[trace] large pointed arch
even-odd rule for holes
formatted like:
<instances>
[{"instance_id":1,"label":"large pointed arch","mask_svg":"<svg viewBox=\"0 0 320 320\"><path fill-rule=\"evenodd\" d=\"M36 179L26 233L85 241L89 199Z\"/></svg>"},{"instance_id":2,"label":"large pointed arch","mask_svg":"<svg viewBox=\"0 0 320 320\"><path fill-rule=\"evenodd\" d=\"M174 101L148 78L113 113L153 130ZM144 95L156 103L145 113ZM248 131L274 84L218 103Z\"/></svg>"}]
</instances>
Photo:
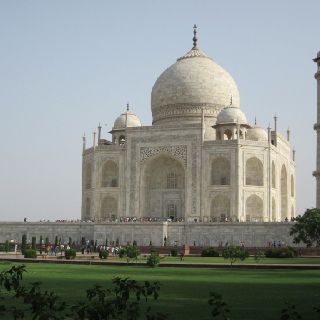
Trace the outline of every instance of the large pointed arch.
<instances>
[{"instance_id":1,"label":"large pointed arch","mask_svg":"<svg viewBox=\"0 0 320 320\"><path fill-rule=\"evenodd\" d=\"M219 194L214 197L211 202L211 219L214 221L220 222L221 221L230 220L230 199L227 195Z\"/></svg>"},{"instance_id":2,"label":"large pointed arch","mask_svg":"<svg viewBox=\"0 0 320 320\"><path fill-rule=\"evenodd\" d=\"M258 196L254 194L248 197L246 201L246 221L261 222L263 221L264 212L263 211L263 200Z\"/></svg>"},{"instance_id":3,"label":"large pointed arch","mask_svg":"<svg viewBox=\"0 0 320 320\"><path fill-rule=\"evenodd\" d=\"M102 221L106 221L111 219L115 219L118 215L118 203L116 199L112 196L109 195L104 197L101 203L100 214L100 218Z\"/></svg>"},{"instance_id":4,"label":"large pointed arch","mask_svg":"<svg viewBox=\"0 0 320 320\"><path fill-rule=\"evenodd\" d=\"M250 157L246 162L246 185L262 186L264 185L263 172L263 164L261 160L260 160L256 157Z\"/></svg>"},{"instance_id":5,"label":"large pointed arch","mask_svg":"<svg viewBox=\"0 0 320 320\"><path fill-rule=\"evenodd\" d=\"M222 156L216 158L212 161L211 170L211 184L214 185L230 185L230 173L231 169L230 162L227 158L226 158Z\"/></svg>"},{"instance_id":6,"label":"large pointed arch","mask_svg":"<svg viewBox=\"0 0 320 320\"><path fill-rule=\"evenodd\" d=\"M108 160L103 164L102 169L101 183L101 187L118 187L119 185L119 168L116 162L112 161L113 160Z\"/></svg>"},{"instance_id":7,"label":"large pointed arch","mask_svg":"<svg viewBox=\"0 0 320 320\"><path fill-rule=\"evenodd\" d=\"M281 220L284 221L287 217L288 219L288 199L287 174L287 170L284 164L283 164L281 168L280 190L281 210Z\"/></svg>"},{"instance_id":8,"label":"large pointed arch","mask_svg":"<svg viewBox=\"0 0 320 320\"><path fill-rule=\"evenodd\" d=\"M185 170L183 164L178 160L172 157L166 152L148 160L144 165L141 178L142 180L142 197L141 199L142 215L148 217L179 219L184 217L185 199Z\"/></svg>"}]
</instances>

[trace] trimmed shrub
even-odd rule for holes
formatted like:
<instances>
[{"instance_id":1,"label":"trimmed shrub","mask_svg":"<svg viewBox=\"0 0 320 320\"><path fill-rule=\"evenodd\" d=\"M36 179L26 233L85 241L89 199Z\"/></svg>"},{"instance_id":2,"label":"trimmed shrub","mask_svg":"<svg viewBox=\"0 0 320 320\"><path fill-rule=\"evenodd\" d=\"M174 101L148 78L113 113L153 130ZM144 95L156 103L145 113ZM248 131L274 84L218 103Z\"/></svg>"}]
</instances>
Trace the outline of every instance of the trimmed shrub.
<instances>
[{"instance_id":1,"label":"trimmed shrub","mask_svg":"<svg viewBox=\"0 0 320 320\"><path fill-rule=\"evenodd\" d=\"M24 258L35 258L37 257L36 250L30 249L26 249L24 252Z\"/></svg>"},{"instance_id":2,"label":"trimmed shrub","mask_svg":"<svg viewBox=\"0 0 320 320\"><path fill-rule=\"evenodd\" d=\"M125 248L121 248L118 252L119 257L122 258L126 255L126 249Z\"/></svg>"},{"instance_id":3,"label":"trimmed shrub","mask_svg":"<svg viewBox=\"0 0 320 320\"><path fill-rule=\"evenodd\" d=\"M160 261L160 258L158 252L154 250L152 250L150 255L147 259L147 260L146 264L151 267L155 267L159 265Z\"/></svg>"},{"instance_id":4,"label":"trimmed shrub","mask_svg":"<svg viewBox=\"0 0 320 320\"><path fill-rule=\"evenodd\" d=\"M74 249L69 249L65 250L65 258L68 259L74 259L76 256L76 250Z\"/></svg>"},{"instance_id":5,"label":"trimmed shrub","mask_svg":"<svg viewBox=\"0 0 320 320\"><path fill-rule=\"evenodd\" d=\"M204 257L219 257L219 252L218 252L212 247L208 247L210 248L206 248L202 250L201 256Z\"/></svg>"},{"instance_id":6,"label":"trimmed shrub","mask_svg":"<svg viewBox=\"0 0 320 320\"><path fill-rule=\"evenodd\" d=\"M0 246L0 252L4 252L5 250L5 246L6 245L2 244Z\"/></svg>"},{"instance_id":7,"label":"trimmed shrub","mask_svg":"<svg viewBox=\"0 0 320 320\"><path fill-rule=\"evenodd\" d=\"M269 249L265 251L265 257L268 258L292 258L296 256L297 256L297 251L294 249L290 247L287 247L283 248L275 248Z\"/></svg>"},{"instance_id":8,"label":"trimmed shrub","mask_svg":"<svg viewBox=\"0 0 320 320\"><path fill-rule=\"evenodd\" d=\"M248 252L237 246L230 245L230 246L225 247L225 249L223 251L223 256L225 260L229 260L232 267L232 264L239 260L239 261L243 261L249 256Z\"/></svg>"},{"instance_id":9,"label":"trimmed shrub","mask_svg":"<svg viewBox=\"0 0 320 320\"><path fill-rule=\"evenodd\" d=\"M172 257L177 257L178 255L178 249L174 248L172 249L171 249L170 253Z\"/></svg>"},{"instance_id":10,"label":"trimmed shrub","mask_svg":"<svg viewBox=\"0 0 320 320\"><path fill-rule=\"evenodd\" d=\"M102 259L107 259L109 254L110 253L106 250L101 250L99 253L99 258Z\"/></svg>"},{"instance_id":11,"label":"trimmed shrub","mask_svg":"<svg viewBox=\"0 0 320 320\"><path fill-rule=\"evenodd\" d=\"M32 238L32 248L31 246L32 250L36 250L36 238L34 235Z\"/></svg>"}]
</instances>

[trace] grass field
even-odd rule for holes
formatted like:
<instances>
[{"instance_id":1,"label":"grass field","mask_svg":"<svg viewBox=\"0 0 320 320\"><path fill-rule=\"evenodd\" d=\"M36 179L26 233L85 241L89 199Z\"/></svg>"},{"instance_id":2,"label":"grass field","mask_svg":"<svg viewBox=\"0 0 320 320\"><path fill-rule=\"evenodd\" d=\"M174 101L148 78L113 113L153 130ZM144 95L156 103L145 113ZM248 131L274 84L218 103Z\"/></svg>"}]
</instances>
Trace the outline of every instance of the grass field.
<instances>
[{"instance_id":1,"label":"grass field","mask_svg":"<svg viewBox=\"0 0 320 320\"><path fill-rule=\"evenodd\" d=\"M110 281L114 276L128 277L140 281L148 280L153 281L159 281L162 285L159 299L151 304L154 310L159 310L170 315L169 319L210 319L210 309L207 303L210 291L221 293L232 311L231 319L251 320L264 319L276 320L280 318L280 312L286 300L296 304L297 308L303 315L303 319L317 319L312 310L313 305L320 305L320 270L239 270L225 269L227 270L180 268L153 268L126 266L117 267L113 266L91 266L69 265L39 264L27 264L27 273L24 278L26 282L42 281L43 287L54 291L66 301L73 302L84 299L85 295L85 289L90 287L94 284L110 285ZM0 270L11 268L12 263L0 263Z\"/></svg>"}]
</instances>

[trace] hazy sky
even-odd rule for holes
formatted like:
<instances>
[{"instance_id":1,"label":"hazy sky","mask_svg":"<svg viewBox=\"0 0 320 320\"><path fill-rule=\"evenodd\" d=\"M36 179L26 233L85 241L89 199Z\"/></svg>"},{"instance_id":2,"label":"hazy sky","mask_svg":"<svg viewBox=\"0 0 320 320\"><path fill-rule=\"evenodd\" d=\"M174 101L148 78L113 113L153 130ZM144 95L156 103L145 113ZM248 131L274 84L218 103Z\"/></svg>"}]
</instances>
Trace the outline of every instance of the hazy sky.
<instances>
[{"instance_id":1,"label":"hazy sky","mask_svg":"<svg viewBox=\"0 0 320 320\"><path fill-rule=\"evenodd\" d=\"M161 72L192 47L192 27L195 22L198 26L198 35L200 48L232 74L239 87L241 99L241 107L252 124L256 115L259 125L267 127L269 123L273 126L273 114L278 113L280 130L284 135L288 125L292 131L292 140L297 152L297 211L302 212L308 207L315 206L315 179L311 176L315 166L316 136L312 126L316 119L316 81L314 77L316 67L312 60L320 48L320 1L278 1L238 1L163 1L43 1L0 1L0 108L1 113L0 138L0 220L22 220L25 216L31 220L69 218L80 218L81 190L81 171L82 135L85 130L91 145L93 131L100 121L103 126L103 137L110 138L108 132L117 116L124 111L128 100L132 106L132 111L137 114L145 125L151 125L150 95L152 86Z\"/></svg>"}]
</instances>

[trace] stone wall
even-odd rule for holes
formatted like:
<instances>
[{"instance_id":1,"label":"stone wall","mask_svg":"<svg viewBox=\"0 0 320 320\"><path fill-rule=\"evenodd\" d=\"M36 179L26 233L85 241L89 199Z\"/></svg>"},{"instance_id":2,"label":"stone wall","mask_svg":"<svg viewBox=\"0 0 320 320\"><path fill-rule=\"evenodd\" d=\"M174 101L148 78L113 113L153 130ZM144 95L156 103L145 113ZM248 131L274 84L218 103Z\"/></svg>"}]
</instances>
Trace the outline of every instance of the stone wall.
<instances>
[{"instance_id":1,"label":"stone wall","mask_svg":"<svg viewBox=\"0 0 320 320\"><path fill-rule=\"evenodd\" d=\"M279 241L292 245L292 237L288 234L293 223L185 223L152 222L144 223L77 223L35 222L0 222L0 242L2 243L8 240L17 240L20 244L23 233L27 235L27 239L31 241L32 236L36 236L38 242L41 234L44 240L47 236L52 243L56 237L61 238L62 242L67 242L70 236L74 242L80 243L82 237L89 239L97 240L99 244L104 244L107 238L109 242L119 240L120 244L125 245L129 242L137 241L137 245L149 245L151 240L153 245L159 246L163 245L164 237L167 237L167 245L182 245L184 244L200 246L218 246L221 242L224 246L226 243L238 245L242 242L248 247L260 247L267 246L268 242Z\"/></svg>"}]
</instances>

